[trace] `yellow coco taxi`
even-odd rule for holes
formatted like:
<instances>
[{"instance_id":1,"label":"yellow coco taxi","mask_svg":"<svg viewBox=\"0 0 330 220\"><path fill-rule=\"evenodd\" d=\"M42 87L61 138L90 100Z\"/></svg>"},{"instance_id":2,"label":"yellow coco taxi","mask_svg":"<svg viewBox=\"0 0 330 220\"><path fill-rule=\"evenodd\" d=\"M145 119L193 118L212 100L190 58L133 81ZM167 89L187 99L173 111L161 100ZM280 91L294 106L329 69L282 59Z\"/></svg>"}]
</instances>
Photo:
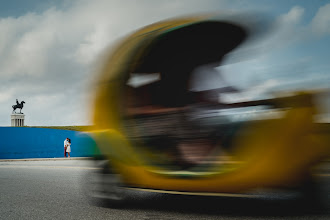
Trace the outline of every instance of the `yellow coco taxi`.
<instances>
[{"instance_id":1,"label":"yellow coco taxi","mask_svg":"<svg viewBox=\"0 0 330 220\"><path fill-rule=\"evenodd\" d=\"M126 190L130 189L181 194L225 196L247 195L257 189L285 189L298 188L312 178L311 168L328 155L329 149L326 135L319 131L319 125L312 120L318 111L314 103L315 93L305 92L264 100L230 103L218 99L219 94L238 92L236 88L215 83L213 71L228 53L250 37L255 30L243 20L207 15L201 16L180 18L157 23L137 31L123 40L105 60L96 89L94 116L95 130L90 133L95 143L95 161L98 168L88 179L96 184L87 187L91 197L104 198L114 204L124 201Z\"/></svg>"}]
</instances>

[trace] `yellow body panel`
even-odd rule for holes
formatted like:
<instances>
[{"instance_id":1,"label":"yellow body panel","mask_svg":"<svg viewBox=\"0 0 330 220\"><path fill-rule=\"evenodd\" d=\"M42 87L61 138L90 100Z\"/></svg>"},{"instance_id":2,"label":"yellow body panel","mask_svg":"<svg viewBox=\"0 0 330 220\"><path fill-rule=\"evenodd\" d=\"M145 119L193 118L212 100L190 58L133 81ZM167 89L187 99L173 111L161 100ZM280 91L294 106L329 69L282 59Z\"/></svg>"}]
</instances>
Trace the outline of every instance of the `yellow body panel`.
<instances>
[{"instance_id":1,"label":"yellow body panel","mask_svg":"<svg viewBox=\"0 0 330 220\"><path fill-rule=\"evenodd\" d=\"M190 178L184 178L177 176L159 174L154 167L149 167L143 163L139 155L124 137L118 133L114 132L107 132L102 134L109 140L99 139L104 146L98 145L102 149L116 168L122 175L127 185L135 187L167 190L201 192L236 193L245 192L252 189L259 188L288 187L296 186L309 175L309 168L321 159L329 149L325 142L310 133L314 126L311 120L312 113L312 108L302 108L288 111L286 118L275 121L270 121L261 125L257 128L253 127L254 131L254 135L244 140L240 141L242 151L240 156L242 163L235 164L224 170L205 175L193 176ZM220 170L222 165L213 167L212 171ZM116 153L109 151L109 149L118 150Z\"/></svg>"}]
</instances>

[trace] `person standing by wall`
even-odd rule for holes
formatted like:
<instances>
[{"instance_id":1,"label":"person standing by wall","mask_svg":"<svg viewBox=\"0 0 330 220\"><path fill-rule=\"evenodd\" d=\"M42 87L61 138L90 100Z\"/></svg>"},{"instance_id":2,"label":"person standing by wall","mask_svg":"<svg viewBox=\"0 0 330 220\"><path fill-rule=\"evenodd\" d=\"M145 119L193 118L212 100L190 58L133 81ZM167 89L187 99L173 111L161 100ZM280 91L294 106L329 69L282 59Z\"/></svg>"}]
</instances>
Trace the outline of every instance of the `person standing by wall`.
<instances>
[{"instance_id":1,"label":"person standing by wall","mask_svg":"<svg viewBox=\"0 0 330 220\"><path fill-rule=\"evenodd\" d=\"M68 144L66 150L67 154L68 152L68 156L70 159L71 145L71 139L68 139Z\"/></svg>"},{"instance_id":2,"label":"person standing by wall","mask_svg":"<svg viewBox=\"0 0 330 220\"><path fill-rule=\"evenodd\" d=\"M67 157L67 152L68 142L69 138L66 138L64 142L64 157Z\"/></svg>"}]
</instances>

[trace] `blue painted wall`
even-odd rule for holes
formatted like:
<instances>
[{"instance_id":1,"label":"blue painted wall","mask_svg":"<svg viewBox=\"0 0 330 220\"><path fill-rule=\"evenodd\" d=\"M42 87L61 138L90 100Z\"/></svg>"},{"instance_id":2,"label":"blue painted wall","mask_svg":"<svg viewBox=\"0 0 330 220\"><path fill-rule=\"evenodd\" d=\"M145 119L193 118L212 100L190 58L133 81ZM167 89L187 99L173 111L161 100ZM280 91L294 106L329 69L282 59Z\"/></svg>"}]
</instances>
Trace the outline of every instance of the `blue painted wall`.
<instances>
[{"instance_id":1,"label":"blue painted wall","mask_svg":"<svg viewBox=\"0 0 330 220\"><path fill-rule=\"evenodd\" d=\"M90 136L82 132L54 129L20 127L0 127L0 159L12 159L35 158L55 158L64 157L64 141L66 137L70 138L72 143L71 148L71 157L81 157L92 156L93 152L92 146L93 142Z\"/></svg>"}]
</instances>

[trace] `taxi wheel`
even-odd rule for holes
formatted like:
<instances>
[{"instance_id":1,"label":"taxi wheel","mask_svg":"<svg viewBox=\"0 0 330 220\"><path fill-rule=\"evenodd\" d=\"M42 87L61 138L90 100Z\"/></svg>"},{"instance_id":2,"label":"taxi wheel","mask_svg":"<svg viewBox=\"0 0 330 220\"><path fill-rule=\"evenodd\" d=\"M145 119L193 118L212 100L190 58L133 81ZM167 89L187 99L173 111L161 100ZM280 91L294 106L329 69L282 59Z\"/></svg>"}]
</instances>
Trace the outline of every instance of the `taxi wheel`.
<instances>
[{"instance_id":1,"label":"taxi wheel","mask_svg":"<svg viewBox=\"0 0 330 220\"><path fill-rule=\"evenodd\" d=\"M120 208L126 199L126 190L122 187L122 183L121 179L120 174L116 173L110 166L110 163L106 160L95 160L95 166L93 170L85 176L85 185L84 190L87 195L89 199L92 203L97 204Z\"/></svg>"},{"instance_id":2,"label":"taxi wheel","mask_svg":"<svg viewBox=\"0 0 330 220\"><path fill-rule=\"evenodd\" d=\"M312 177L311 177L305 181L302 185L301 189L302 197L302 201L308 210L314 212L322 212L327 209L326 208L326 204L327 202L324 197L328 194L325 192L323 184L318 180Z\"/></svg>"}]
</instances>

